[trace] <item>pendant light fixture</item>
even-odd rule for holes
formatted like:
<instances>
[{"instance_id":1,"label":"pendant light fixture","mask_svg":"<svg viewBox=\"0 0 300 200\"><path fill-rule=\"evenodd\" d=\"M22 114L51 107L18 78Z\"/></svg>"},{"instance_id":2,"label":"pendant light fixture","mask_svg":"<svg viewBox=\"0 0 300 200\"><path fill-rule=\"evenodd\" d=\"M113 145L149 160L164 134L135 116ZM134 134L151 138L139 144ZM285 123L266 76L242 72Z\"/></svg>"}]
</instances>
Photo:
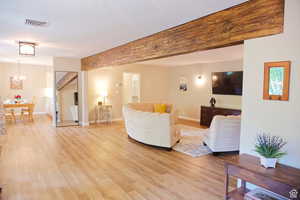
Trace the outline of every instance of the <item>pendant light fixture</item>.
<instances>
[{"instance_id":1,"label":"pendant light fixture","mask_svg":"<svg viewBox=\"0 0 300 200\"><path fill-rule=\"evenodd\" d=\"M35 49L36 43L27 42L19 41L19 55L26 56L35 56Z\"/></svg>"},{"instance_id":2,"label":"pendant light fixture","mask_svg":"<svg viewBox=\"0 0 300 200\"><path fill-rule=\"evenodd\" d=\"M17 68L17 74L14 76L13 77L14 80L17 81L21 81L26 80L26 76L21 74L21 65L19 60L18 59Z\"/></svg>"}]
</instances>

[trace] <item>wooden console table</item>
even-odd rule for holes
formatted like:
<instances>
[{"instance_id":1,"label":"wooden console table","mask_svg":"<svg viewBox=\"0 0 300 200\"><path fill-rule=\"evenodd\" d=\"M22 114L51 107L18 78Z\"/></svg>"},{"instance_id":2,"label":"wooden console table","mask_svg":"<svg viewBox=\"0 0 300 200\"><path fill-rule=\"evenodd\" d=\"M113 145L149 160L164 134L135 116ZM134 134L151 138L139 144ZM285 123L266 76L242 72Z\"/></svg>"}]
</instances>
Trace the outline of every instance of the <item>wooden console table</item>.
<instances>
[{"instance_id":1,"label":"wooden console table","mask_svg":"<svg viewBox=\"0 0 300 200\"><path fill-rule=\"evenodd\" d=\"M200 121L200 125L208 126L209 127L214 116L217 115L240 115L242 110L234 109L223 108L217 107L201 106Z\"/></svg>"},{"instance_id":2,"label":"wooden console table","mask_svg":"<svg viewBox=\"0 0 300 200\"><path fill-rule=\"evenodd\" d=\"M112 105L108 105L104 104L106 105L97 105L96 107L96 111L97 121L100 122L112 122Z\"/></svg>"},{"instance_id":3,"label":"wooden console table","mask_svg":"<svg viewBox=\"0 0 300 200\"><path fill-rule=\"evenodd\" d=\"M247 188L246 183L248 182L268 190L292 200L300 200L300 169L295 168L280 164L277 164L276 169L267 169L261 166L259 158L246 154L242 154L232 161L225 161L225 200L243 200L245 193L249 191ZM228 183L230 175L241 180L241 187L232 191L228 192ZM297 193L297 198L290 198L290 193Z\"/></svg>"}]
</instances>

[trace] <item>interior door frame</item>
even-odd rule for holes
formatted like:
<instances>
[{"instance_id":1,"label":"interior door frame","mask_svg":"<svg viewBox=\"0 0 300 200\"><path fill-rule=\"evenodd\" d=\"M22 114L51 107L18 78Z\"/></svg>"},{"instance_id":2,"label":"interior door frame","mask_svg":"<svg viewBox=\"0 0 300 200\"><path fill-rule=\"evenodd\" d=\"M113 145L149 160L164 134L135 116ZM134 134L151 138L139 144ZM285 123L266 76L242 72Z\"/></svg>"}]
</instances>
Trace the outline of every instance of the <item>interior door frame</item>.
<instances>
[{"instance_id":1,"label":"interior door frame","mask_svg":"<svg viewBox=\"0 0 300 200\"><path fill-rule=\"evenodd\" d=\"M138 99L139 97L139 102L141 102L141 75L140 73L132 72L123 72L122 75L122 86L123 84L122 93L122 104L125 104L129 102L125 102L124 97L125 99L124 94L125 86L124 82L124 78L125 74L138 75L139 79L139 89L138 94L139 92L139 96ZM131 80L132 82L132 79Z\"/></svg>"}]
</instances>

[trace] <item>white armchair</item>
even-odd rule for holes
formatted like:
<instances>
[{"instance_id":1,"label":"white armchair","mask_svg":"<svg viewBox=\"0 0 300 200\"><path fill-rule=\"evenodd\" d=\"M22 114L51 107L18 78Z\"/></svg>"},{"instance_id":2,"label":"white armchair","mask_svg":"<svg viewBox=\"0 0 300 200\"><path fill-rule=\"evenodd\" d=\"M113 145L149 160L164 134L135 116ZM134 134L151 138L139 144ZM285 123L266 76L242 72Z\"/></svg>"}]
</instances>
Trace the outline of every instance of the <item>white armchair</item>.
<instances>
[{"instance_id":1,"label":"white armchair","mask_svg":"<svg viewBox=\"0 0 300 200\"><path fill-rule=\"evenodd\" d=\"M210 127L206 133L204 138L204 142L212 151L215 155L219 152L239 151L240 138L241 120L240 116L215 116L212 122Z\"/></svg>"},{"instance_id":2,"label":"white armchair","mask_svg":"<svg viewBox=\"0 0 300 200\"><path fill-rule=\"evenodd\" d=\"M157 113L151 112L151 104L144 104L146 105L139 104L140 105L129 106L127 105L123 106L123 113L125 124L126 130L129 137L144 144L171 149L174 144L180 139L180 134L175 124L175 121L172 113Z\"/></svg>"}]
</instances>

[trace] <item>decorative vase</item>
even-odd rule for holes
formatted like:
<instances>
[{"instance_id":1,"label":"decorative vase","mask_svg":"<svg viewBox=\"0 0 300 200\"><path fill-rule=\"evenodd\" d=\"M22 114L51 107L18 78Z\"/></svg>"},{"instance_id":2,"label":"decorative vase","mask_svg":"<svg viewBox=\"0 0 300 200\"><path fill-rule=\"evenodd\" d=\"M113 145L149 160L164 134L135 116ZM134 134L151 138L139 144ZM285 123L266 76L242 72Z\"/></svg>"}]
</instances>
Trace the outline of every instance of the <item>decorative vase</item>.
<instances>
[{"instance_id":1,"label":"decorative vase","mask_svg":"<svg viewBox=\"0 0 300 200\"><path fill-rule=\"evenodd\" d=\"M211 107L214 107L216 103L216 100L213 96L210 100Z\"/></svg>"},{"instance_id":2,"label":"decorative vase","mask_svg":"<svg viewBox=\"0 0 300 200\"><path fill-rule=\"evenodd\" d=\"M276 167L277 159L278 158L268 158L261 156L260 157L260 161L261 165L265 167L266 168L274 168Z\"/></svg>"}]
</instances>

